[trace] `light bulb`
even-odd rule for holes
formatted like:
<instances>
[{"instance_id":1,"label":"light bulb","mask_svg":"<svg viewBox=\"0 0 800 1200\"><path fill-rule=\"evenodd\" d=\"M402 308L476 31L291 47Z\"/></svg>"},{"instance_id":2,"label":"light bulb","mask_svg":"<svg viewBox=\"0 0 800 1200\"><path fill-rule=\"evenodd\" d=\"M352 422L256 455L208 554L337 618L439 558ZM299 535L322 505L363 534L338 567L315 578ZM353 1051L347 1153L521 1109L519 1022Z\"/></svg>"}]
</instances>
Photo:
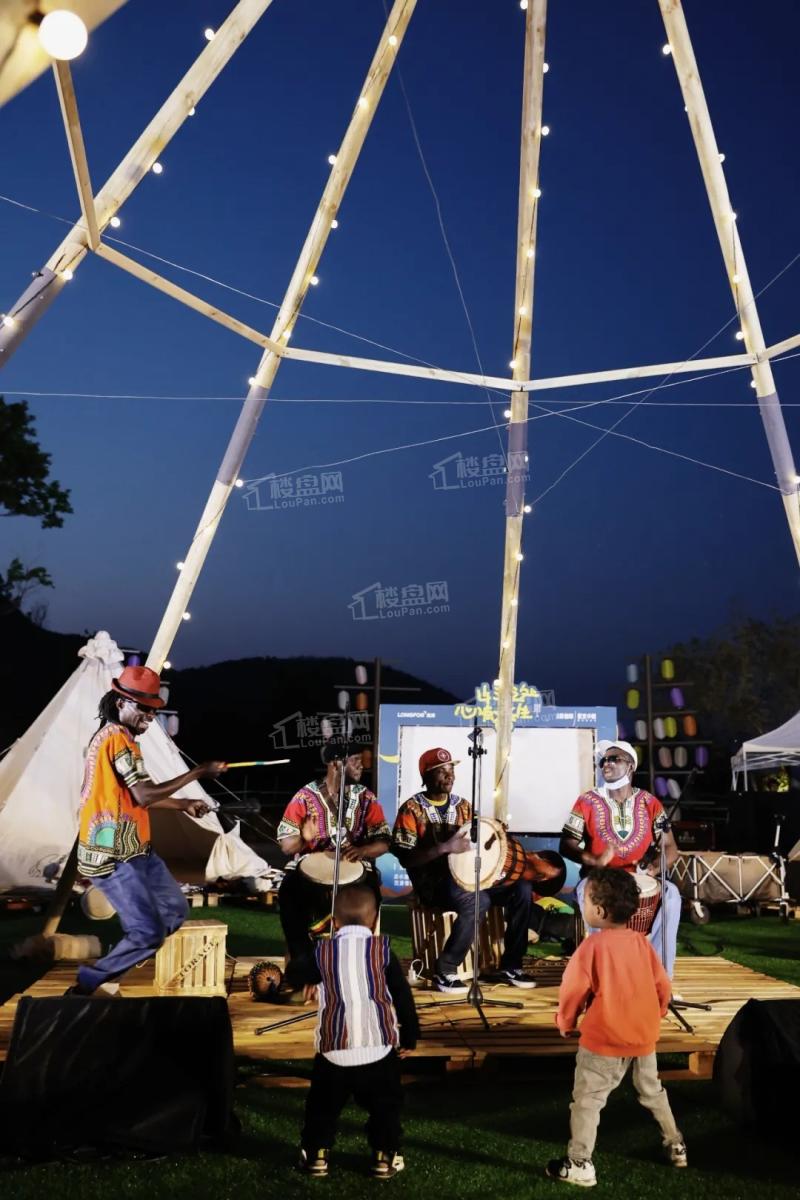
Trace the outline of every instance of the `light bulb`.
<instances>
[{"instance_id":1,"label":"light bulb","mask_svg":"<svg viewBox=\"0 0 800 1200\"><path fill-rule=\"evenodd\" d=\"M151 170L153 174L160 175L163 171L163 165L159 161L155 161L152 165Z\"/></svg>"},{"instance_id":2,"label":"light bulb","mask_svg":"<svg viewBox=\"0 0 800 1200\"><path fill-rule=\"evenodd\" d=\"M718 156L720 164L724 162L726 157L725 153L721 152L720 152Z\"/></svg>"},{"instance_id":3,"label":"light bulb","mask_svg":"<svg viewBox=\"0 0 800 1200\"><path fill-rule=\"evenodd\" d=\"M669 56L672 52L671 44L667 43L662 46L662 54L665 56Z\"/></svg>"},{"instance_id":4,"label":"light bulb","mask_svg":"<svg viewBox=\"0 0 800 1200\"><path fill-rule=\"evenodd\" d=\"M532 190L532 195L534 199L540 198L542 194L541 189L537 187Z\"/></svg>"},{"instance_id":5,"label":"light bulb","mask_svg":"<svg viewBox=\"0 0 800 1200\"><path fill-rule=\"evenodd\" d=\"M82 53L88 43L88 34L86 26L83 21L77 14L63 10L58 10L46 14L39 25L38 34L41 45L50 57L63 61L73 60Z\"/></svg>"},{"instance_id":6,"label":"light bulb","mask_svg":"<svg viewBox=\"0 0 800 1200\"><path fill-rule=\"evenodd\" d=\"M729 212L729 217L732 222L735 222L737 219L737 214L735 211L731 210L730 214Z\"/></svg>"},{"instance_id":7,"label":"light bulb","mask_svg":"<svg viewBox=\"0 0 800 1200\"><path fill-rule=\"evenodd\" d=\"M250 387L255 386L257 383L257 379L255 376L251 376L250 378L249 376L248 383Z\"/></svg>"},{"instance_id":8,"label":"light bulb","mask_svg":"<svg viewBox=\"0 0 800 1200\"><path fill-rule=\"evenodd\" d=\"M519 0L519 5L521 10L526 11L528 7L528 0Z\"/></svg>"},{"instance_id":9,"label":"light bulb","mask_svg":"<svg viewBox=\"0 0 800 1200\"><path fill-rule=\"evenodd\" d=\"M369 104L368 100L364 96L360 96L358 103L358 107L363 110L368 108Z\"/></svg>"},{"instance_id":10,"label":"light bulb","mask_svg":"<svg viewBox=\"0 0 800 1200\"><path fill-rule=\"evenodd\" d=\"M512 415L512 410L507 408L504 412L504 416L506 419L510 419Z\"/></svg>"},{"instance_id":11,"label":"light bulb","mask_svg":"<svg viewBox=\"0 0 800 1200\"><path fill-rule=\"evenodd\" d=\"M244 486L244 482L241 478L237 478L234 486L237 488L241 488Z\"/></svg>"},{"instance_id":12,"label":"light bulb","mask_svg":"<svg viewBox=\"0 0 800 1200\"><path fill-rule=\"evenodd\" d=\"M339 224L337 219L333 219L331 222L331 229L334 230L338 228L338 224Z\"/></svg>"},{"instance_id":13,"label":"light bulb","mask_svg":"<svg viewBox=\"0 0 800 1200\"><path fill-rule=\"evenodd\" d=\"M211 28L206 28L204 31L204 36L207 41L210 42L214 39L215 35L215 31Z\"/></svg>"},{"instance_id":14,"label":"light bulb","mask_svg":"<svg viewBox=\"0 0 800 1200\"><path fill-rule=\"evenodd\" d=\"M4 326L12 329L16 327L18 322L13 316L9 315L4 315L1 324Z\"/></svg>"},{"instance_id":15,"label":"light bulb","mask_svg":"<svg viewBox=\"0 0 800 1200\"><path fill-rule=\"evenodd\" d=\"M798 485L800 485L800 475L794 475L793 478L793 482Z\"/></svg>"},{"instance_id":16,"label":"light bulb","mask_svg":"<svg viewBox=\"0 0 800 1200\"><path fill-rule=\"evenodd\" d=\"M550 134L550 129L549 125L544 124L541 128L541 133L544 138Z\"/></svg>"},{"instance_id":17,"label":"light bulb","mask_svg":"<svg viewBox=\"0 0 800 1200\"><path fill-rule=\"evenodd\" d=\"M741 282L741 277L738 273L733 275L732 279L734 284L737 284Z\"/></svg>"},{"instance_id":18,"label":"light bulb","mask_svg":"<svg viewBox=\"0 0 800 1200\"><path fill-rule=\"evenodd\" d=\"M740 340L740 341L744 339L745 335L743 331L740 330L736 332L735 336L736 340Z\"/></svg>"},{"instance_id":19,"label":"light bulb","mask_svg":"<svg viewBox=\"0 0 800 1200\"><path fill-rule=\"evenodd\" d=\"M337 160L337 156L333 154L328 156L328 162L331 166L335 165Z\"/></svg>"},{"instance_id":20,"label":"light bulb","mask_svg":"<svg viewBox=\"0 0 800 1200\"><path fill-rule=\"evenodd\" d=\"M398 40L395 35L391 35L388 39L388 44L393 47L397 46Z\"/></svg>"},{"instance_id":21,"label":"light bulb","mask_svg":"<svg viewBox=\"0 0 800 1200\"><path fill-rule=\"evenodd\" d=\"M517 363L515 359L509 362L509 368L513 370L517 367Z\"/></svg>"},{"instance_id":22,"label":"light bulb","mask_svg":"<svg viewBox=\"0 0 800 1200\"><path fill-rule=\"evenodd\" d=\"M171 661L167 660L166 659L163 663L163 668L161 669L168 670L172 669L172 665Z\"/></svg>"},{"instance_id":23,"label":"light bulb","mask_svg":"<svg viewBox=\"0 0 800 1200\"><path fill-rule=\"evenodd\" d=\"M525 306L521 306L518 311L518 315L523 316L527 315L527 309Z\"/></svg>"},{"instance_id":24,"label":"light bulb","mask_svg":"<svg viewBox=\"0 0 800 1200\"><path fill-rule=\"evenodd\" d=\"M533 258L535 253L533 247L529 247L526 252L526 256L529 260Z\"/></svg>"},{"instance_id":25,"label":"light bulb","mask_svg":"<svg viewBox=\"0 0 800 1200\"><path fill-rule=\"evenodd\" d=\"M196 113L196 109L193 105L188 111L188 116L193 117Z\"/></svg>"},{"instance_id":26,"label":"light bulb","mask_svg":"<svg viewBox=\"0 0 800 1200\"><path fill-rule=\"evenodd\" d=\"M545 61L543 64L543 73L548 73L550 68L549 63Z\"/></svg>"},{"instance_id":27,"label":"light bulb","mask_svg":"<svg viewBox=\"0 0 800 1200\"><path fill-rule=\"evenodd\" d=\"M109 223L112 228L117 229L121 227L121 219L117 216L111 216Z\"/></svg>"},{"instance_id":28,"label":"light bulb","mask_svg":"<svg viewBox=\"0 0 800 1200\"><path fill-rule=\"evenodd\" d=\"M316 287L319 283L319 279L317 275L312 275L309 281L310 285Z\"/></svg>"},{"instance_id":29,"label":"light bulb","mask_svg":"<svg viewBox=\"0 0 800 1200\"><path fill-rule=\"evenodd\" d=\"M529 514L533 511L531 505L525 505L523 509L524 514Z\"/></svg>"},{"instance_id":30,"label":"light bulb","mask_svg":"<svg viewBox=\"0 0 800 1200\"><path fill-rule=\"evenodd\" d=\"M68 268L61 272L61 278L67 281L71 281L73 278L73 272Z\"/></svg>"},{"instance_id":31,"label":"light bulb","mask_svg":"<svg viewBox=\"0 0 800 1200\"><path fill-rule=\"evenodd\" d=\"M515 555L516 561L520 562L524 560L524 555L520 552L519 552Z\"/></svg>"},{"instance_id":32,"label":"light bulb","mask_svg":"<svg viewBox=\"0 0 800 1200\"><path fill-rule=\"evenodd\" d=\"M504 649L508 649L510 644L509 640L504 640L502 644L502 648Z\"/></svg>"},{"instance_id":33,"label":"light bulb","mask_svg":"<svg viewBox=\"0 0 800 1200\"><path fill-rule=\"evenodd\" d=\"M284 339L288 341L291 336L291 330L285 329L281 335Z\"/></svg>"},{"instance_id":34,"label":"light bulb","mask_svg":"<svg viewBox=\"0 0 800 1200\"><path fill-rule=\"evenodd\" d=\"M499 689L502 685L501 686L501 681L499 678L494 680L493 686Z\"/></svg>"},{"instance_id":35,"label":"light bulb","mask_svg":"<svg viewBox=\"0 0 800 1200\"><path fill-rule=\"evenodd\" d=\"M511 606L515 606L515 608L518 604L518 598L513 596L510 602Z\"/></svg>"},{"instance_id":36,"label":"light bulb","mask_svg":"<svg viewBox=\"0 0 800 1200\"><path fill-rule=\"evenodd\" d=\"M182 561L178 561L176 564L176 569L181 570L185 567L185 563Z\"/></svg>"},{"instance_id":37,"label":"light bulb","mask_svg":"<svg viewBox=\"0 0 800 1200\"><path fill-rule=\"evenodd\" d=\"M191 618L191 614L187 611L182 614L182 620L185 621L189 621Z\"/></svg>"}]
</instances>

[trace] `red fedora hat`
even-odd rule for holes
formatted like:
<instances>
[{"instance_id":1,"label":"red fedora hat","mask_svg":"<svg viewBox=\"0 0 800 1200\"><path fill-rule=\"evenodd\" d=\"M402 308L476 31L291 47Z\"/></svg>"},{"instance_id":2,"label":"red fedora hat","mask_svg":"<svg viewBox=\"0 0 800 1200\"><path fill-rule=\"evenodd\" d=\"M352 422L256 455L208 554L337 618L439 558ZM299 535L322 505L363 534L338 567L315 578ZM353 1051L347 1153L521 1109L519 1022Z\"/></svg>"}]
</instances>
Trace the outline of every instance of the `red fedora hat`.
<instances>
[{"instance_id":1,"label":"red fedora hat","mask_svg":"<svg viewBox=\"0 0 800 1200\"><path fill-rule=\"evenodd\" d=\"M139 703L155 709L163 707L165 702L159 695L160 681L159 675L151 669L144 666L128 666L123 669L118 679L112 679L112 688L116 692Z\"/></svg>"}]
</instances>

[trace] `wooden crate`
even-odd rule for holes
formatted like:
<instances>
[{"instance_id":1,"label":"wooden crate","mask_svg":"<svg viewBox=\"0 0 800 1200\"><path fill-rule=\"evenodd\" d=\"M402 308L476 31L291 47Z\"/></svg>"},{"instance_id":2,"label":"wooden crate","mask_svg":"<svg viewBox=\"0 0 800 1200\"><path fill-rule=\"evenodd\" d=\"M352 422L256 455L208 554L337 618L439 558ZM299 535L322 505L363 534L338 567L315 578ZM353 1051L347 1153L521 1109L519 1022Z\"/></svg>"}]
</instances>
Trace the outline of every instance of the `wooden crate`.
<instances>
[{"instance_id":1,"label":"wooden crate","mask_svg":"<svg viewBox=\"0 0 800 1200\"><path fill-rule=\"evenodd\" d=\"M155 989L161 995L183 995L226 996L225 970L227 925L222 922L211 920L196 920L187 922L166 940L156 954L155 967Z\"/></svg>"},{"instance_id":2,"label":"wooden crate","mask_svg":"<svg viewBox=\"0 0 800 1200\"><path fill-rule=\"evenodd\" d=\"M415 897L410 897L409 904L412 928L412 942L414 958L422 961L421 975L429 982L433 978L435 962L450 934L456 917L455 912L444 912L422 906ZM480 925L480 969L485 970L496 970L499 966L503 950L504 922L502 909L492 905ZM457 969L456 973L461 980L471 979L473 975L472 950L470 946L464 961Z\"/></svg>"}]
</instances>

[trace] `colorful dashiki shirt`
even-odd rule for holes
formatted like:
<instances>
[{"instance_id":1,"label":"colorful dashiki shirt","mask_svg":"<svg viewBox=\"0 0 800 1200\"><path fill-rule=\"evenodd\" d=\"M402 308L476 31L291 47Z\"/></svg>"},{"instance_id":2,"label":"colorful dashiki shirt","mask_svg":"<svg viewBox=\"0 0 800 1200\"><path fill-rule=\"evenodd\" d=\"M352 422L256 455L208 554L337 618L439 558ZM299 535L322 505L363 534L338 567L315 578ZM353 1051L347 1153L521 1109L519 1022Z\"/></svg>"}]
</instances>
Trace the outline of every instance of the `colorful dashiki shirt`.
<instances>
[{"instance_id":1,"label":"colorful dashiki shirt","mask_svg":"<svg viewBox=\"0 0 800 1200\"><path fill-rule=\"evenodd\" d=\"M137 783L149 781L139 747L124 727L114 723L108 723L97 732L89 744L81 792L81 805L79 825L78 870L84 876L99 876L111 874L117 864L150 851L150 822L147 810L137 805L129 789Z\"/></svg>"},{"instance_id":2,"label":"colorful dashiki shirt","mask_svg":"<svg viewBox=\"0 0 800 1200\"><path fill-rule=\"evenodd\" d=\"M629 797L621 801L614 800L613 794L604 788L590 790L579 796L563 828L564 835L577 839L594 855L600 855L606 846L611 846L615 853L608 865L632 870L653 843L655 836L669 829L669 822L659 799L643 790L637 790Z\"/></svg>"},{"instance_id":3,"label":"colorful dashiki shirt","mask_svg":"<svg viewBox=\"0 0 800 1200\"><path fill-rule=\"evenodd\" d=\"M402 804L399 808L392 835L393 841L392 850L408 872L415 890L423 900L427 900L438 883L449 877L449 870L445 856L413 868L408 865L408 854L418 849L425 849L449 839L457 829L471 819L471 807L469 801L451 793L445 804L434 803L422 790Z\"/></svg>"},{"instance_id":4,"label":"colorful dashiki shirt","mask_svg":"<svg viewBox=\"0 0 800 1200\"><path fill-rule=\"evenodd\" d=\"M319 836L309 844L306 852L327 851L335 848L334 834L337 820L337 809L325 798L318 783L312 782L299 790L287 806L278 827L277 838L281 839L299 835L304 819L316 812ZM361 845L380 839L390 840L391 833L380 804L375 796L365 785L351 784L346 786L344 802L343 823L351 843ZM301 856L297 854L294 863Z\"/></svg>"}]
</instances>

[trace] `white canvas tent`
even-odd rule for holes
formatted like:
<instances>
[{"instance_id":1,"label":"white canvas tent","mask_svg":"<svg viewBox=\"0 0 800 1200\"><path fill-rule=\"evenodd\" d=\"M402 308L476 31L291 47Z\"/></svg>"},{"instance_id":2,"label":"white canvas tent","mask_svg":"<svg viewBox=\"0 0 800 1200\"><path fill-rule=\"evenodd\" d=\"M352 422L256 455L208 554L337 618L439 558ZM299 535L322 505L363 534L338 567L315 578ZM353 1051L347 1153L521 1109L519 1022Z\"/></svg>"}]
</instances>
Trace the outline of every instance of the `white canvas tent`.
<instances>
[{"instance_id":1,"label":"white canvas tent","mask_svg":"<svg viewBox=\"0 0 800 1200\"><path fill-rule=\"evenodd\" d=\"M800 711L785 723L774 730L744 743L731 761L734 788L736 788L739 774L742 773L746 789L748 782L748 773L755 770L765 770L784 765L800 765Z\"/></svg>"},{"instance_id":2,"label":"white canvas tent","mask_svg":"<svg viewBox=\"0 0 800 1200\"><path fill-rule=\"evenodd\" d=\"M0 764L0 889L47 886L50 866L64 861L76 839L81 785L86 747L97 728L98 703L123 665L123 655L107 632L100 632L77 653L83 661ZM226 834L213 811L197 821L178 811L153 812L153 845L173 865L176 861L193 869L192 883L234 875L269 875L270 867L233 832ZM140 742L145 764L155 782L174 778L188 769L178 750L159 723L154 721ZM176 795L209 800L200 783L192 783Z\"/></svg>"}]
</instances>

